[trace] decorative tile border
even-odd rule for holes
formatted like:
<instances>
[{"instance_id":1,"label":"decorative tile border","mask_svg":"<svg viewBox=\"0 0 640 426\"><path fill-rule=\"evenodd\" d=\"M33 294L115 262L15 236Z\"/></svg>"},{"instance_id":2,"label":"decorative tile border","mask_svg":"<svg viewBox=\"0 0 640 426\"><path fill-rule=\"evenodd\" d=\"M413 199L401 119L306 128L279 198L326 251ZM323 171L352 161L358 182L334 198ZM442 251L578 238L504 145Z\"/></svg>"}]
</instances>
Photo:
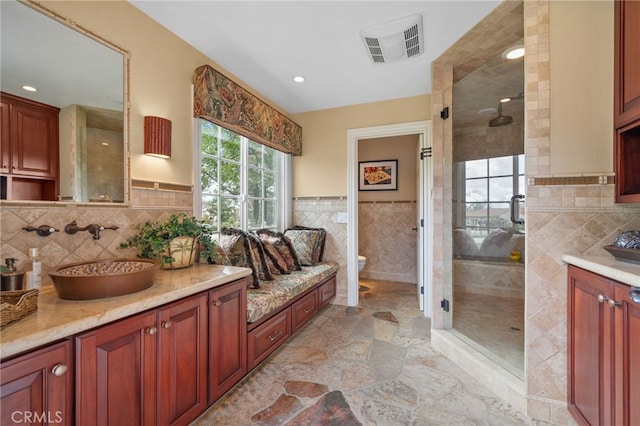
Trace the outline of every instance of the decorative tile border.
<instances>
[{"instance_id":1,"label":"decorative tile border","mask_svg":"<svg viewBox=\"0 0 640 426\"><path fill-rule=\"evenodd\" d=\"M533 177L528 179L528 186L551 186L574 185L613 185L615 182L615 176L597 175L599 176L576 176L554 177Z\"/></svg>"},{"instance_id":2,"label":"decorative tile border","mask_svg":"<svg viewBox=\"0 0 640 426\"><path fill-rule=\"evenodd\" d=\"M362 204L415 204L418 202L415 200L403 200L395 201L397 200L393 200L389 201L360 201L357 203Z\"/></svg>"},{"instance_id":3,"label":"decorative tile border","mask_svg":"<svg viewBox=\"0 0 640 426\"><path fill-rule=\"evenodd\" d=\"M174 191L181 192L193 192L193 185L185 185L163 182L158 182L142 180L134 179L131 182L132 188L145 189L154 189Z\"/></svg>"}]
</instances>

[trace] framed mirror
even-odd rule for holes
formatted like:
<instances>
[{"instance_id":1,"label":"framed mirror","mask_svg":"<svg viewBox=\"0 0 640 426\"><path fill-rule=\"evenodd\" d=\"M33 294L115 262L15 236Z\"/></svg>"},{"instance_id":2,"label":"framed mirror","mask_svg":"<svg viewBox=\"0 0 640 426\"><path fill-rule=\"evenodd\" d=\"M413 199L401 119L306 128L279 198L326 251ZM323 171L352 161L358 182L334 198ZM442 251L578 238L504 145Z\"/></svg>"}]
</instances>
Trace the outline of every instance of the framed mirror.
<instances>
[{"instance_id":1,"label":"framed mirror","mask_svg":"<svg viewBox=\"0 0 640 426\"><path fill-rule=\"evenodd\" d=\"M8 0L0 2L1 27L0 89L7 97L23 99L58 108L58 173L54 195L50 188L46 199L68 202L106 202L129 203L128 155L129 149L128 126L128 52L93 33L34 3L23 1ZM3 194L13 193L4 187L13 180L13 172L9 166L3 173ZM12 197L3 197L12 200L33 200L37 197L15 190ZM3 130L3 157L16 141L10 141L5 144L5 135ZM32 86L37 91L26 91L23 86ZM17 139L13 130L7 138ZM31 142L36 147L47 142ZM14 163L17 149L12 146ZM29 179L18 175L17 181Z\"/></svg>"}]
</instances>

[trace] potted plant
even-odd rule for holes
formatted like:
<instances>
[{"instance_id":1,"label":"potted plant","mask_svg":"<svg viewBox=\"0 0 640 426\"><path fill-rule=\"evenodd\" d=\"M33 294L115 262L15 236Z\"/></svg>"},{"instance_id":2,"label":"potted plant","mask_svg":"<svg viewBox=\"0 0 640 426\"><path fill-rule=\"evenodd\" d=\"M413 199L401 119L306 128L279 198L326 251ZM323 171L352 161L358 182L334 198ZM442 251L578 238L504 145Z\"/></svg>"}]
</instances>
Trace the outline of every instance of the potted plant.
<instances>
[{"instance_id":1,"label":"potted plant","mask_svg":"<svg viewBox=\"0 0 640 426\"><path fill-rule=\"evenodd\" d=\"M198 256L209 257L215 246L212 240L212 231L210 225L194 217L190 217L185 213L171 214L166 222L161 223L148 221L142 224L136 225L137 233L120 245L120 249L135 248L138 252L138 258L160 259L164 269L177 269L191 266Z\"/></svg>"}]
</instances>

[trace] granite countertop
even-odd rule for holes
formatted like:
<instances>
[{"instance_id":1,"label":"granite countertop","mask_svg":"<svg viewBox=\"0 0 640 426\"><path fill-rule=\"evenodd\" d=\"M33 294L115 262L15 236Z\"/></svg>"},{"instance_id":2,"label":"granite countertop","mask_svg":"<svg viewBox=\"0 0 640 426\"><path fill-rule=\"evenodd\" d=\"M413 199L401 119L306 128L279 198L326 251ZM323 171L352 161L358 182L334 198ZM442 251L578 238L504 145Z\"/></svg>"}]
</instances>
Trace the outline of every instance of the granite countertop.
<instances>
[{"instance_id":1,"label":"granite countertop","mask_svg":"<svg viewBox=\"0 0 640 426\"><path fill-rule=\"evenodd\" d=\"M38 297L38 308L36 312L11 324L0 331L0 359L14 355L102 325L175 301L242 278L251 274L251 270L247 268L201 264L197 264L192 267L178 270L160 270L156 275L153 286L140 292L122 296L101 299L81 301L62 300L58 298L49 278L43 279L43 285Z\"/></svg>"},{"instance_id":2,"label":"granite countertop","mask_svg":"<svg viewBox=\"0 0 640 426\"><path fill-rule=\"evenodd\" d=\"M634 263L621 261L617 260L612 256L578 255L580 254L564 254L561 259L567 263L598 274L628 285L636 287L640 287L640 265Z\"/></svg>"}]
</instances>

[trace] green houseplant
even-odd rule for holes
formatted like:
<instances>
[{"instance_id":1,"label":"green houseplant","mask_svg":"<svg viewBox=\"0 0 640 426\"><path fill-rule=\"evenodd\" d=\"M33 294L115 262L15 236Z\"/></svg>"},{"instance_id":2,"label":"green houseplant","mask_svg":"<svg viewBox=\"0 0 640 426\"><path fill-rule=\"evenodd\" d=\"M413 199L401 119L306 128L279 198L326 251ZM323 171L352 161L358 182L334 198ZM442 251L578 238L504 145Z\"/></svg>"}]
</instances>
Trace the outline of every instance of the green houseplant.
<instances>
[{"instance_id":1,"label":"green houseplant","mask_svg":"<svg viewBox=\"0 0 640 426\"><path fill-rule=\"evenodd\" d=\"M149 221L135 226L137 233L129 238L123 243L119 245L121 249L135 248L138 252L138 258L160 259L164 269L176 269L191 266L198 255L208 259L216 245L212 239L212 230L210 225L194 217L191 217L184 213L170 215L166 222L153 222Z\"/></svg>"}]
</instances>

